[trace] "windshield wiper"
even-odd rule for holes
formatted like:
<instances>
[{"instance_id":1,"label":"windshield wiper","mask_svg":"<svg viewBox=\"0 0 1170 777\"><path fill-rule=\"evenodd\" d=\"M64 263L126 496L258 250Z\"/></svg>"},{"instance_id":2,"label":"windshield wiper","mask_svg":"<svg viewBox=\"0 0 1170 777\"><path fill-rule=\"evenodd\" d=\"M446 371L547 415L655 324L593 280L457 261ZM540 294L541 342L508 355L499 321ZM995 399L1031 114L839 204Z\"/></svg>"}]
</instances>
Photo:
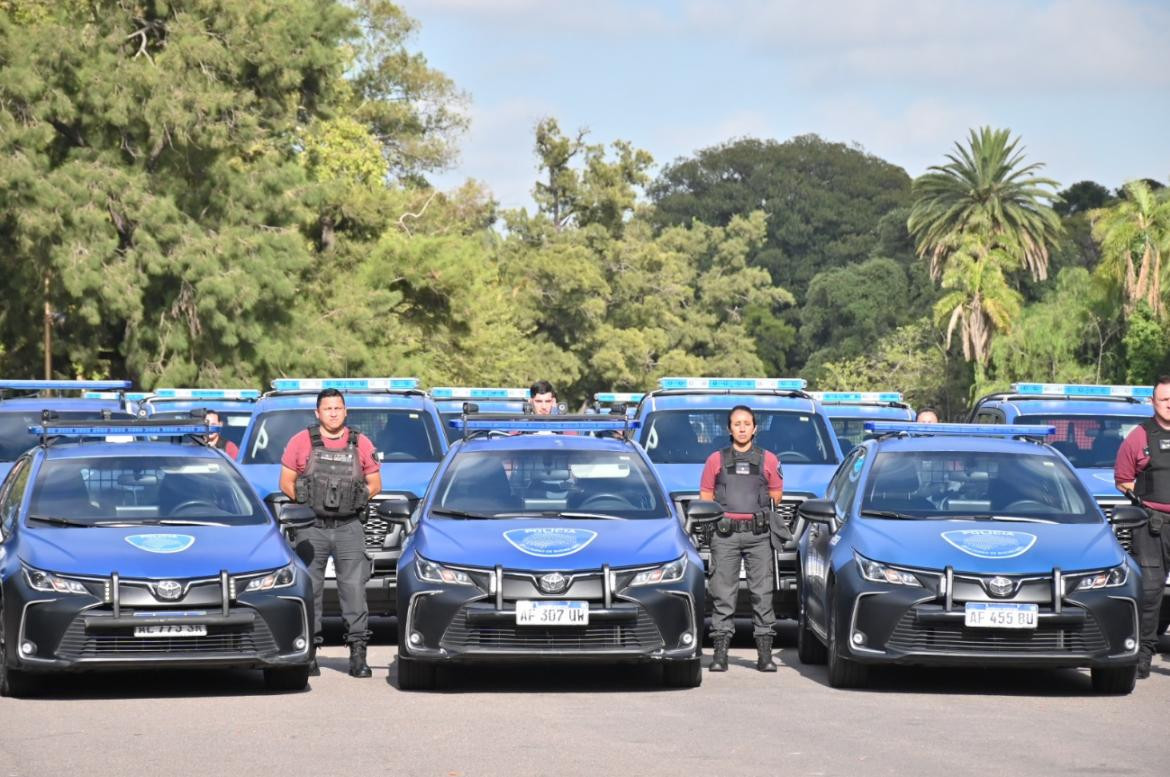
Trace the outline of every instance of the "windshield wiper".
<instances>
[{"instance_id":1,"label":"windshield wiper","mask_svg":"<svg viewBox=\"0 0 1170 777\"><path fill-rule=\"evenodd\" d=\"M51 525L67 527L90 528L96 525L91 522L85 522L57 516L28 515L27 520Z\"/></svg>"},{"instance_id":2,"label":"windshield wiper","mask_svg":"<svg viewBox=\"0 0 1170 777\"><path fill-rule=\"evenodd\" d=\"M560 512L553 515L566 518L587 519L614 520L627 520L624 517L610 514L606 514L585 512Z\"/></svg>"},{"instance_id":3,"label":"windshield wiper","mask_svg":"<svg viewBox=\"0 0 1170 777\"><path fill-rule=\"evenodd\" d=\"M140 521L128 521L124 523L135 525L185 526L227 527L230 525L221 522L197 520L193 519L147 519Z\"/></svg>"},{"instance_id":4,"label":"windshield wiper","mask_svg":"<svg viewBox=\"0 0 1170 777\"><path fill-rule=\"evenodd\" d=\"M1059 522L1046 519L1022 516L994 515L986 514L984 515L968 515L946 516L950 520L998 521L1009 522L1034 523L1053 525L1057 525Z\"/></svg>"},{"instance_id":5,"label":"windshield wiper","mask_svg":"<svg viewBox=\"0 0 1170 777\"><path fill-rule=\"evenodd\" d=\"M893 511L865 509L860 511L860 515L872 517L907 520L920 520L919 516L913 516Z\"/></svg>"},{"instance_id":6,"label":"windshield wiper","mask_svg":"<svg viewBox=\"0 0 1170 777\"><path fill-rule=\"evenodd\" d=\"M433 515L441 515L459 518L474 519L492 519L497 516L443 508L432 508L430 512Z\"/></svg>"}]
</instances>

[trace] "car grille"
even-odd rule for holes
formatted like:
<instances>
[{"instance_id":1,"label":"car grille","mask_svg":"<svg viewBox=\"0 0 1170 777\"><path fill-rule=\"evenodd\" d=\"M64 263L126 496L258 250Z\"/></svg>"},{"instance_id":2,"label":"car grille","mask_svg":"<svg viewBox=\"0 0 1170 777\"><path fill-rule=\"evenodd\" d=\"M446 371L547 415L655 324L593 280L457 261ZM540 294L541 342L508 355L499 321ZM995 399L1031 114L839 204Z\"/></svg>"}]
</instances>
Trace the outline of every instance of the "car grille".
<instances>
[{"instance_id":1,"label":"car grille","mask_svg":"<svg viewBox=\"0 0 1170 777\"><path fill-rule=\"evenodd\" d=\"M632 625L612 623L600 623L579 627L524 627L512 625L474 626L467 623L465 608L460 608L446 629L440 644L446 649L463 651L476 649L525 651L530 650L578 651L583 652L613 650L650 651L662 648L664 644L659 630L647 613L641 609Z\"/></svg>"},{"instance_id":2,"label":"car grille","mask_svg":"<svg viewBox=\"0 0 1170 777\"><path fill-rule=\"evenodd\" d=\"M1126 551L1132 553L1132 529L1115 527L1114 530L1118 540ZM1112 519L1114 509L1119 503L1103 503L1098 503L1108 521Z\"/></svg>"},{"instance_id":3,"label":"car grille","mask_svg":"<svg viewBox=\"0 0 1170 777\"><path fill-rule=\"evenodd\" d=\"M381 500L374 499L367 504L367 513L364 525L364 538L366 551L382 551L386 536L393 530L395 525L378 514L377 507ZM412 512L419 500L411 496L405 496Z\"/></svg>"},{"instance_id":4,"label":"car grille","mask_svg":"<svg viewBox=\"0 0 1170 777\"><path fill-rule=\"evenodd\" d=\"M58 645L57 654L61 659L76 660L91 658L144 657L157 657L171 655L229 656L274 654L278 651L275 641L265 622L259 618L250 626L208 626L208 635L204 637L180 637L140 638L134 637L132 627L116 631L86 632L82 615L72 621Z\"/></svg>"},{"instance_id":5,"label":"car grille","mask_svg":"<svg viewBox=\"0 0 1170 777\"><path fill-rule=\"evenodd\" d=\"M1108 648L1107 643L1095 619L1088 612L1083 627L1047 626L1041 621L1035 630L968 629L960 623L922 626L918 624L915 612L911 609L902 616L886 644L887 648L907 652L985 653L1088 654L1100 653Z\"/></svg>"}]
</instances>

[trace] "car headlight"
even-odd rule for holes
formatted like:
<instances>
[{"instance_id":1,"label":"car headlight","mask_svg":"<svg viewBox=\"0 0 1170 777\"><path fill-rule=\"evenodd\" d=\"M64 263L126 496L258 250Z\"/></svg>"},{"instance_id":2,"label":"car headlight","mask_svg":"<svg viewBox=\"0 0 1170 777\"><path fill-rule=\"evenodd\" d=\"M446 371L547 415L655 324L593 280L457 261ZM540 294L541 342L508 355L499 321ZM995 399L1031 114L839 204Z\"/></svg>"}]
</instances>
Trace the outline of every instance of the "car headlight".
<instances>
[{"instance_id":1,"label":"car headlight","mask_svg":"<svg viewBox=\"0 0 1170 777\"><path fill-rule=\"evenodd\" d=\"M296 578L294 565L290 564L282 568L266 574L249 578L244 589L244 593L251 592L264 591L291 586Z\"/></svg>"},{"instance_id":2,"label":"car headlight","mask_svg":"<svg viewBox=\"0 0 1170 777\"><path fill-rule=\"evenodd\" d=\"M687 567L687 559L684 555L673 561L650 569L643 570L637 573L630 582L629 586L640 586L676 582L682 579Z\"/></svg>"},{"instance_id":3,"label":"car headlight","mask_svg":"<svg viewBox=\"0 0 1170 777\"><path fill-rule=\"evenodd\" d=\"M1078 591L1117 587L1124 585L1128 579L1128 568L1123 564L1113 568L1085 574L1081 576L1074 590Z\"/></svg>"},{"instance_id":4,"label":"car headlight","mask_svg":"<svg viewBox=\"0 0 1170 777\"><path fill-rule=\"evenodd\" d=\"M26 566L24 572L27 583L35 590L59 593L78 594L90 594L89 590L79 581L62 577Z\"/></svg>"},{"instance_id":5,"label":"car headlight","mask_svg":"<svg viewBox=\"0 0 1170 777\"><path fill-rule=\"evenodd\" d=\"M900 585L921 587L922 583L913 573L891 567L885 564L868 559L855 553L855 559L863 577L869 581Z\"/></svg>"},{"instance_id":6,"label":"car headlight","mask_svg":"<svg viewBox=\"0 0 1170 777\"><path fill-rule=\"evenodd\" d=\"M420 557L416 557L416 571L421 580L430 582L460 585L474 585L472 578L466 573L460 570L452 569Z\"/></svg>"}]
</instances>

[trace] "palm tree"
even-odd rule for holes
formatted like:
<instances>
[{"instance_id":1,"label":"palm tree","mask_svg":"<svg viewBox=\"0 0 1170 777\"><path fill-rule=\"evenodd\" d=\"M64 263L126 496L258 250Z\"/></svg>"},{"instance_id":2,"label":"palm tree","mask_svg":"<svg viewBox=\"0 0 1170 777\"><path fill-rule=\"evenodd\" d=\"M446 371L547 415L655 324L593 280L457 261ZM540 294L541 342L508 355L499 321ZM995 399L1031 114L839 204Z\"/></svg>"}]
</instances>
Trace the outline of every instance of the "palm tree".
<instances>
[{"instance_id":1,"label":"palm tree","mask_svg":"<svg viewBox=\"0 0 1170 777\"><path fill-rule=\"evenodd\" d=\"M913 182L912 193L915 199L907 224L908 230L916 238L916 249L920 257L929 257L932 277L938 280L944 273L946 259L962 234L974 230L991 236L993 246L1018 252L1023 264L1037 281L1046 279L1050 245L1058 238L1062 230L1059 218L1050 205L1057 198L1055 181L1034 175L1043 165L1039 163L1023 164L1023 150L1019 148L1019 138L1010 140L1010 130L984 127L978 131L971 129L967 148L956 142L955 153L947 155L948 164L932 167Z\"/></svg>"},{"instance_id":2,"label":"palm tree","mask_svg":"<svg viewBox=\"0 0 1170 777\"><path fill-rule=\"evenodd\" d=\"M949 259L942 278L942 288L947 291L934 306L936 323L940 325L946 320L946 342L949 347L954 335L958 330L965 360L975 362L977 377L976 385L982 382L982 372L988 360L992 336L995 331L1007 331L1020 312L1022 300L1021 295L1009 285L1004 271L1018 268L1018 262L1008 250L992 246L986 236L971 232L948 246Z\"/></svg>"},{"instance_id":3,"label":"palm tree","mask_svg":"<svg viewBox=\"0 0 1170 777\"><path fill-rule=\"evenodd\" d=\"M1146 182L1136 179L1125 186L1126 197L1111 207L1091 211L1092 235L1102 246L1101 271L1122 285L1125 316L1131 314L1139 302L1146 302L1159 320L1166 314L1162 296L1163 272L1162 254L1170 251L1170 196L1154 192Z\"/></svg>"}]
</instances>

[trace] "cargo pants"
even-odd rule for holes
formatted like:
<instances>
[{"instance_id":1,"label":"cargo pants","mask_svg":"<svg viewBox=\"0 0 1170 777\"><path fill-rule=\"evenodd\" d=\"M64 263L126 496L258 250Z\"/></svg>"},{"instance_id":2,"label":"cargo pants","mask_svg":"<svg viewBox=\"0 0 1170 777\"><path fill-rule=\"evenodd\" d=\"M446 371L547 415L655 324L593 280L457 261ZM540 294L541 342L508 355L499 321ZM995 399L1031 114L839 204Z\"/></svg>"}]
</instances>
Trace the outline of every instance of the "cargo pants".
<instances>
[{"instance_id":1,"label":"cargo pants","mask_svg":"<svg viewBox=\"0 0 1170 777\"><path fill-rule=\"evenodd\" d=\"M295 531L294 550L309 568L314 596L314 638L317 645L322 643L322 617L326 567L329 556L333 556L339 599L345 631L345 643L367 642L371 634L368 625L369 612L366 597L366 585L370 577L371 563L365 548L364 526L357 517L346 519L318 519L313 525Z\"/></svg>"},{"instance_id":2,"label":"cargo pants","mask_svg":"<svg viewBox=\"0 0 1170 777\"><path fill-rule=\"evenodd\" d=\"M773 635L774 618L773 601L773 551L769 533L757 534L746 531L722 535L716 532L711 539L710 579L707 590L712 599L712 615L711 636L733 635L735 630L734 617L738 596L741 558L745 567L753 614L753 632L756 637Z\"/></svg>"}]
</instances>

